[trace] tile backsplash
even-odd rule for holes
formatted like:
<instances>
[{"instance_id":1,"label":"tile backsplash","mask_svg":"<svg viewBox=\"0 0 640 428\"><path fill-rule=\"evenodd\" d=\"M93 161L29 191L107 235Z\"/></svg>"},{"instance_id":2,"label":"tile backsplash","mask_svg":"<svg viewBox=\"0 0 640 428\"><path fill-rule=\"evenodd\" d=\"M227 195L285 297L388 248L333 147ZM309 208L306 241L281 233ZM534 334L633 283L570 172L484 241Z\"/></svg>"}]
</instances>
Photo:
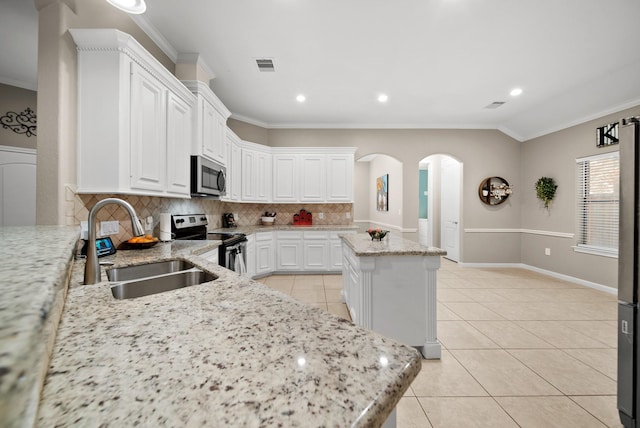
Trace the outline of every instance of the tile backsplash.
<instances>
[{"instance_id":1,"label":"tile backsplash","mask_svg":"<svg viewBox=\"0 0 640 428\"><path fill-rule=\"evenodd\" d=\"M231 212L237 215L238 226L259 225L261 217L265 211L277 213L275 224L280 225L292 224L293 215L304 209L313 214L313 224L320 225L351 225L353 220L353 204L349 203L335 204L301 204L249 203L238 203L202 198L186 199L128 195L86 194L75 194L74 201L74 224L79 225L81 221L87 221L89 210L100 200L111 197L115 197L125 200L133 206L142 222L149 216L153 217L155 237L159 234L159 221L160 213L181 214L206 213L209 221L209 229L222 228L222 222L221 218L223 213ZM131 224L126 211L117 205L111 204L104 207L99 211L97 217L98 222L119 220L120 230L118 235L110 235L116 246L132 236ZM323 219L319 218L319 213L323 213Z\"/></svg>"}]
</instances>

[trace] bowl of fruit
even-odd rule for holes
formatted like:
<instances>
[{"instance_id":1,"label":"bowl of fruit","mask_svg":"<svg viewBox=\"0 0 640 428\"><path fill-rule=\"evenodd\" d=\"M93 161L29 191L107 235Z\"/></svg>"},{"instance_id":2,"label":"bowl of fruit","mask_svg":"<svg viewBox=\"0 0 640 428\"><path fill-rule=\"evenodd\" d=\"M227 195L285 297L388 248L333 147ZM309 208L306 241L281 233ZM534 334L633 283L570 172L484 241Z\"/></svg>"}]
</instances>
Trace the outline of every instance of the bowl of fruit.
<instances>
[{"instance_id":1,"label":"bowl of fruit","mask_svg":"<svg viewBox=\"0 0 640 428\"><path fill-rule=\"evenodd\" d=\"M137 249L150 248L158 243L158 238L151 235L146 235L140 236L133 237L126 241L128 247Z\"/></svg>"},{"instance_id":2,"label":"bowl of fruit","mask_svg":"<svg viewBox=\"0 0 640 428\"><path fill-rule=\"evenodd\" d=\"M387 230L381 230L380 228L372 229L371 228L367 230L367 233L371 236L372 240L376 240L380 241L390 232Z\"/></svg>"}]
</instances>

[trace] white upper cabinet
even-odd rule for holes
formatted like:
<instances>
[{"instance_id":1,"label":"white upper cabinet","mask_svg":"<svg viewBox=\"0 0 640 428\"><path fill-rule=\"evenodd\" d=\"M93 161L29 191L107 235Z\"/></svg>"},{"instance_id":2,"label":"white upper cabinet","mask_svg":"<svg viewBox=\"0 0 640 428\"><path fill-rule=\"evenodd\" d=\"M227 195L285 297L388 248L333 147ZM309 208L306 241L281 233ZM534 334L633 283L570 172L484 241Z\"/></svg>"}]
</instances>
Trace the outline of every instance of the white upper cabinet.
<instances>
[{"instance_id":1,"label":"white upper cabinet","mask_svg":"<svg viewBox=\"0 0 640 428\"><path fill-rule=\"evenodd\" d=\"M256 200L262 202L267 202L271 201L272 189L271 183L272 171L272 156L270 153L260 150L256 151L255 164L255 172L254 174L256 182Z\"/></svg>"},{"instance_id":2,"label":"white upper cabinet","mask_svg":"<svg viewBox=\"0 0 640 428\"><path fill-rule=\"evenodd\" d=\"M300 148L278 147L272 148L273 160L273 202L306 202L313 203L336 202L351 202L353 198L353 190L354 148Z\"/></svg>"},{"instance_id":3,"label":"white upper cabinet","mask_svg":"<svg viewBox=\"0 0 640 428\"><path fill-rule=\"evenodd\" d=\"M167 192L179 194L190 194L190 146L187 142L191 141L192 119L192 108L179 97L172 93L169 93L167 105Z\"/></svg>"},{"instance_id":4,"label":"white upper cabinet","mask_svg":"<svg viewBox=\"0 0 640 428\"><path fill-rule=\"evenodd\" d=\"M273 155L273 202L297 202L298 198L298 193L297 189L298 183L298 157L294 154L283 154L279 153Z\"/></svg>"},{"instance_id":5,"label":"white upper cabinet","mask_svg":"<svg viewBox=\"0 0 640 428\"><path fill-rule=\"evenodd\" d=\"M242 201L251 202L271 202L271 186L272 170L271 166L272 158L270 153L268 147L252 143L242 142L241 151L242 160L241 167L242 168L241 175L242 179L241 194Z\"/></svg>"},{"instance_id":6,"label":"white upper cabinet","mask_svg":"<svg viewBox=\"0 0 640 428\"><path fill-rule=\"evenodd\" d=\"M191 139L190 127L195 100L194 95L128 34L112 29L71 29L70 32L78 49L78 130L77 153L77 192L82 193L111 193L189 197L189 143Z\"/></svg>"},{"instance_id":7,"label":"white upper cabinet","mask_svg":"<svg viewBox=\"0 0 640 428\"><path fill-rule=\"evenodd\" d=\"M194 120L193 127L195 131L192 147L192 154L203 156L226 166L228 154L228 145L226 137L226 122L231 113L208 86L202 81L181 81L197 98L197 112L194 116Z\"/></svg>"},{"instance_id":8,"label":"white upper cabinet","mask_svg":"<svg viewBox=\"0 0 640 428\"><path fill-rule=\"evenodd\" d=\"M227 175L227 191L226 196L222 199L233 201L241 201L242 181L242 157L239 137L231 130L227 128L226 133L226 137L228 144Z\"/></svg>"},{"instance_id":9,"label":"white upper cabinet","mask_svg":"<svg viewBox=\"0 0 640 428\"><path fill-rule=\"evenodd\" d=\"M334 154L327 154L326 165L326 200L329 202L349 202L353 201L354 152L350 153Z\"/></svg>"},{"instance_id":10,"label":"white upper cabinet","mask_svg":"<svg viewBox=\"0 0 640 428\"><path fill-rule=\"evenodd\" d=\"M253 201L257 200L255 173L255 164L256 152L253 150L244 148L241 150L242 160L241 164L242 166L242 174L241 197L243 201Z\"/></svg>"},{"instance_id":11,"label":"white upper cabinet","mask_svg":"<svg viewBox=\"0 0 640 428\"><path fill-rule=\"evenodd\" d=\"M166 90L160 82L136 63L131 63L131 187L135 189L150 190L162 192L165 184L166 144L167 139L165 130L167 113L166 100Z\"/></svg>"},{"instance_id":12,"label":"white upper cabinet","mask_svg":"<svg viewBox=\"0 0 640 428\"><path fill-rule=\"evenodd\" d=\"M302 202L324 202L326 199L325 185L326 179L325 161L326 155L322 154L306 154L304 155L299 155L300 175L300 185L299 200Z\"/></svg>"}]
</instances>

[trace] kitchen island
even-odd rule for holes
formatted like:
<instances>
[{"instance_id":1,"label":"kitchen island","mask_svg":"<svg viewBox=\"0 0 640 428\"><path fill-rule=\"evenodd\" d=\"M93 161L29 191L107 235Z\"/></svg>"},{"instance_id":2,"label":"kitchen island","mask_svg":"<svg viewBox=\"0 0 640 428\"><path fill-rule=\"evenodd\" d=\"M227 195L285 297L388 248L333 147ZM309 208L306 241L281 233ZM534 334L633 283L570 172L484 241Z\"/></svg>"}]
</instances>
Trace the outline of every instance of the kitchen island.
<instances>
[{"instance_id":1,"label":"kitchen island","mask_svg":"<svg viewBox=\"0 0 640 428\"><path fill-rule=\"evenodd\" d=\"M446 251L433 247L425 247L415 242L390 234L382 240L372 240L367 233L339 235L343 242L343 297L348 307L353 321L357 324L414 347L420 348L424 357L428 359L439 359L441 355L441 345L437 339L436 290L437 288L436 273L440 266L440 257L446 255Z\"/></svg>"},{"instance_id":2,"label":"kitchen island","mask_svg":"<svg viewBox=\"0 0 640 428\"><path fill-rule=\"evenodd\" d=\"M308 306L261 284L241 277L199 257L213 245L212 241L161 243L148 250L120 251L110 259L118 266L175 258L184 259L217 276L217 280L187 288L129 300L114 300L107 282L82 286L83 261L73 261L68 291L37 413L36 426L131 426L137 424L143 426L379 426L385 422L420 369L421 359L415 350L313 307ZM35 267L24 264L24 273ZM69 260L72 249L63 251Z\"/></svg>"}]
</instances>

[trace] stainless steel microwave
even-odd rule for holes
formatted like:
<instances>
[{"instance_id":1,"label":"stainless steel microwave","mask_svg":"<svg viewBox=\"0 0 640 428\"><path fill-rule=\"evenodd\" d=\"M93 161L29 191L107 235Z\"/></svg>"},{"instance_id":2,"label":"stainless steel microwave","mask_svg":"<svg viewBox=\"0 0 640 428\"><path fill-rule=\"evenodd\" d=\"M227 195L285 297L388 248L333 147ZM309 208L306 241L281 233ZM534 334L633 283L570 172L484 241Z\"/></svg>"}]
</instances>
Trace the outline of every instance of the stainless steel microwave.
<instances>
[{"instance_id":1,"label":"stainless steel microwave","mask_svg":"<svg viewBox=\"0 0 640 428\"><path fill-rule=\"evenodd\" d=\"M219 164L201 156L191 156L191 195L200 197L213 196L222 196L226 194L226 168Z\"/></svg>"}]
</instances>

